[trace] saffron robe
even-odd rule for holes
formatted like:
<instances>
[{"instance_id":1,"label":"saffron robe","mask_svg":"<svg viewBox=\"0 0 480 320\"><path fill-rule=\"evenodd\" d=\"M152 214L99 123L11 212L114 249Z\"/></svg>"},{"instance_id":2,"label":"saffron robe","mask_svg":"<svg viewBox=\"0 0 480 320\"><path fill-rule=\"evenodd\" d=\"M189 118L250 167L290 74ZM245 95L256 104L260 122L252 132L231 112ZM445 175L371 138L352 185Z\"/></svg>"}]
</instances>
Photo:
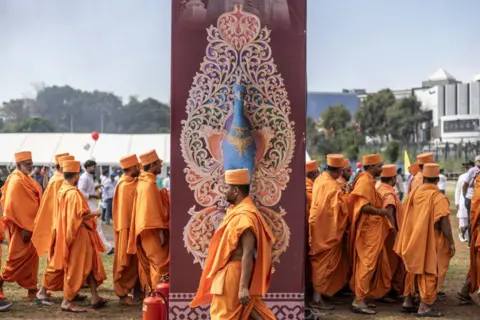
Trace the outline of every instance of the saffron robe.
<instances>
[{"instance_id":1,"label":"saffron robe","mask_svg":"<svg viewBox=\"0 0 480 320\"><path fill-rule=\"evenodd\" d=\"M418 172L414 177L411 182L409 188L409 193L414 190L418 187L423 184L423 174L422 172Z\"/></svg>"},{"instance_id":2,"label":"saffron robe","mask_svg":"<svg viewBox=\"0 0 480 320\"><path fill-rule=\"evenodd\" d=\"M476 293L480 288L480 175L476 180L474 192L472 197L470 222L471 230L470 264L467 279L470 280L470 293Z\"/></svg>"}]
</instances>

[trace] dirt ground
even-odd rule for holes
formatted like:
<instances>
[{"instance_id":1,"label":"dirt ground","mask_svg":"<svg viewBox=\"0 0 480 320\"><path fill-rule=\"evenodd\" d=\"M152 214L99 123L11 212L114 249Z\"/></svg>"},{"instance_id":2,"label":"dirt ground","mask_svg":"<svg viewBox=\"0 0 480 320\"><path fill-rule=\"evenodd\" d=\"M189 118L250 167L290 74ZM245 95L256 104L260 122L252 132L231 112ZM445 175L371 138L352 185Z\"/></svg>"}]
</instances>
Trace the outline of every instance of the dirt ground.
<instances>
[{"instance_id":1,"label":"dirt ground","mask_svg":"<svg viewBox=\"0 0 480 320\"><path fill-rule=\"evenodd\" d=\"M103 259L105 268L108 278L100 288L100 293L110 301L106 308L98 311L90 310L86 313L78 315L69 314L60 311L60 304L62 297L62 292L54 293L53 300L57 305L51 307L37 306L35 302L23 300L26 292L15 284L5 283L5 294L14 304L11 311L4 313L0 313L0 319L120 319L124 320L131 319L141 319L141 307L124 307L119 305L113 291L112 276L112 256L104 256ZM447 192L452 204L452 214L451 219L454 231L454 237L457 242L456 246L457 250L456 255L451 261L448 275L443 289L446 293L446 298L438 301L435 307L441 310L445 315L444 319L480 319L480 306L460 306L455 293L462 287L469 266L469 256L467 245L458 241L457 230L457 220L455 216L455 208L453 200L453 192L454 184L449 183ZM416 319L416 317L399 313L402 304L390 304L376 303L378 314L373 316L354 315L350 310L351 297L345 297L338 300L342 304L337 305L332 314L325 316L321 319L333 320L342 319L379 319L383 320L404 319ZM113 241L112 228L104 225L104 230L109 241ZM45 259L41 259L39 271L39 284L45 265ZM3 252L2 265L5 260L5 256L7 249L6 245L2 245ZM83 289L83 294L90 296L88 289Z\"/></svg>"}]
</instances>

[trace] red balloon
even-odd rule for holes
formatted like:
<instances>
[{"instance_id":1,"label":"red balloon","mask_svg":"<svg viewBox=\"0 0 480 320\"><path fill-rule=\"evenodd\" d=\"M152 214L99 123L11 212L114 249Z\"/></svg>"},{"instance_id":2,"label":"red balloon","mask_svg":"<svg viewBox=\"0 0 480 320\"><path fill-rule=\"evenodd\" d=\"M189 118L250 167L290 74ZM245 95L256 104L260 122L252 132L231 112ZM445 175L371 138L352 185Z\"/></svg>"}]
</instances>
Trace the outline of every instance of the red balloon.
<instances>
[{"instance_id":1,"label":"red balloon","mask_svg":"<svg viewBox=\"0 0 480 320\"><path fill-rule=\"evenodd\" d=\"M362 168L362 163L361 162L357 162L356 165L357 168L360 169Z\"/></svg>"},{"instance_id":2,"label":"red balloon","mask_svg":"<svg viewBox=\"0 0 480 320\"><path fill-rule=\"evenodd\" d=\"M95 131L93 131L91 135L92 139L95 141L97 141L99 138L99 133Z\"/></svg>"}]
</instances>

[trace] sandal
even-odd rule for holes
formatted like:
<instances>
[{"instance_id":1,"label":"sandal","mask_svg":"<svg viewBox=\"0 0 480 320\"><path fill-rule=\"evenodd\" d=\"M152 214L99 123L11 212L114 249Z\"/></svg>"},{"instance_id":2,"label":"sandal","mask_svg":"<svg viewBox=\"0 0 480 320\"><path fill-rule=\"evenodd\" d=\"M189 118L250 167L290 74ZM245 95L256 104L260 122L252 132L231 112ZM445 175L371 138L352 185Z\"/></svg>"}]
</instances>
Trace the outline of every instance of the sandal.
<instances>
[{"instance_id":1,"label":"sandal","mask_svg":"<svg viewBox=\"0 0 480 320\"><path fill-rule=\"evenodd\" d=\"M413 306L405 307L407 306L402 306L402 310L401 308L400 313L409 313L407 314L414 313L418 313L418 307Z\"/></svg>"},{"instance_id":2,"label":"sandal","mask_svg":"<svg viewBox=\"0 0 480 320\"><path fill-rule=\"evenodd\" d=\"M94 309L99 309L105 306L108 302L109 301L103 298L99 298L101 299L97 302L93 304L91 304L91 308Z\"/></svg>"},{"instance_id":3,"label":"sandal","mask_svg":"<svg viewBox=\"0 0 480 320\"><path fill-rule=\"evenodd\" d=\"M417 312L416 317L425 318L429 317L434 318L439 318L445 316L440 312L436 312L432 310L429 311L424 313L418 313Z\"/></svg>"},{"instance_id":4,"label":"sandal","mask_svg":"<svg viewBox=\"0 0 480 320\"><path fill-rule=\"evenodd\" d=\"M73 304L71 304L67 307L61 307L61 311L65 312L76 313L83 313L87 311L86 309L78 307Z\"/></svg>"},{"instance_id":5,"label":"sandal","mask_svg":"<svg viewBox=\"0 0 480 320\"><path fill-rule=\"evenodd\" d=\"M88 297L83 295L77 294L72 301L77 302L81 302L86 301L84 300Z\"/></svg>"},{"instance_id":6,"label":"sandal","mask_svg":"<svg viewBox=\"0 0 480 320\"><path fill-rule=\"evenodd\" d=\"M47 306L52 306L55 304L51 301L50 301L48 297L46 298L40 298L36 297L35 300L38 305Z\"/></svg>"},{"instance_id":7,"label":"sandal","mask_svg":"<svg viewBox=\"0 0 480 320\"><path fill-rule=\"evenodd\" d=\"M140 303L136 301L131 297L128 296L123 299L120 300L120 304L126 306L138 306L139 304Z\"/></svg>"},{"instance_id":8,"label":"sandal","mask_svg":"<svg viewBox=\"0 0 480 320\"><path fill-rule=\"evenodd\" d=\"M470 296L466 296L459 292L457 292L457 298L463 303L468 304L472 304L473 302L473 301Z\"/></svg>"},{"instance_id":9,"label":"sandal","mask_svg":"<svg viewBox=\"0 0 480 320\"><path fill-rule=\"evenodd\" d=\"M307 304L310 309L317 310L324 310L322 311L334 310L335 308L335 306L329 305L324 304L324 305L311 302Z\"/></svg>"},{"instance_id":10,"label":"sandal","mask_svg":"<svg viewBox=\"0 0 480 320\"><path fill-rule=\"evenodd\" d=\"M351 310L352 308L352 312L359 314L370 315L376 315L377 313L376 311L371 309L367 306L363 307L364 306L353 306L352 304Z\"/></svg>"}]
</instances>

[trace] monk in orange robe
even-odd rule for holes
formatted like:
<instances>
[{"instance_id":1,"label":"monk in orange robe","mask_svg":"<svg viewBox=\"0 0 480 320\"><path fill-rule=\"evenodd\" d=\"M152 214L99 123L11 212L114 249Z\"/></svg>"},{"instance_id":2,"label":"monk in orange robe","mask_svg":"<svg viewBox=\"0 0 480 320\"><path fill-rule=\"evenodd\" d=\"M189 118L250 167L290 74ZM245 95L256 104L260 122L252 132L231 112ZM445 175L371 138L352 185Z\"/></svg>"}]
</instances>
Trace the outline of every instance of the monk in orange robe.
<instances>
[{"instance_id":1,"label":"monk in orange robe","mask_svg":"<svg viewBox=\"0 0 480 320\"><path fill-rule=\"evenodd\" d=\"M401 202L394 188L396 184L397 169L396 165L386 165L382 166L381 181L377 188L383 202L383 207L389 211L388 217L394 228L389 234L386 241L387 250L392 277L390 297L384 297L384 302L396 302L396 298L403 296L405 277L405 270L402 261L394 251L395 240L402 220L402 207Z\"/></svg>"},{"instance_id":2,"label":"monk in orange robe","mask_svg":"<svg viewBox=\"0 0 480 320\"><path fill-rule=\"evenodd\" d=\"M350 162L348 159L344 159L344 162L341 174L339 178L337 180L345 191L348 193L351 191L351 184L348 183L352 174L352 171Z\"/></svg>"},{"instance_id":3,"label":"monk in orange robe","mask_svg":"<svg viewBox=\"0 0 480 320\"><path fill-rule=\"evenodd\" d=\"M115 293L120 299L121 304L128 305L135 305L134 301L128 295L136 285L139 289L138 280L138 260L136 256L127 254L128 239L134 202L135 195L137 187L139 172L139 163L136 155L130 155L119 160L124 173L116 185L113 201L113 207L112 214L114 231L115 247L116 248L113 265L113 275L114 289Z\"/></svg>"},{"instance_id":4,"label":"monk in orange robe","mask_svg":"<svg viewBox=\"0 0 480 320\"><path fill-rule=\"evenodd\" d=\"M106 278L106 276L100 255L105 249L96 229L97 223L96 219L101 215L100 210L90 211L87 199L77 188L81 162L71 160L63 162L63 172L65 181L58 192L58 205L56 213L57 218L56 233L56 239L52 259L54 270L64 269L64 282L63 286L64 298L61 305L61 310L69 312L85 312L86 309L75 306L73 302L84 283L88 283L92 294L91 305L94 309L103 307L108 301L99 296L97 288Z\"/></svg>"},{"instance_id":5,"label":"monk in orange robe","mask_svg":"<svg viewBox=\"0 0 480 320\"><path fill-rule=\"evenodd\" d=\"M323 302L322 295L331 297L346 286L350 272L349 260L346 242L346 232L348 228L348 211L345 193L337 179L341 176L345 161L342 155L330 154L327 158L327 171L321 174L314 183L312 205L310 210L309 231L311 239L309 257L312 270L311 275L315 290L312 303L310 307L314 309L331 310L334 306L328 306Z\"/></svg>"},{"instance_id":6,"label":"monk in orange robe","mask_svg":"<svg viewBox=\"0 0 480 320\"><path fill-rule=\"evenodd\" d=\"M3 214L3 210L0 204L0 262L1 264L2 251L1 244L5 238ZM6 300L0 300L0 311L4 311L9 310L13 303ZM2 194L0 187L0 199ZM1 187L3 187L3 183L2 182Z\"/></svg>"},{"instance_id":7,"label":"monk in orange robe","mask_svg":"<svg viewBox=\"0 0 480 320\"><path fill-rule=\"evenodd\" d=\"M405 201L401 226L395 246L395 251L403 259L407 274L405 284L405 299L403 307L406 311L417 312L420 317L442 317L441 313L432 310L432 306L436 299L438 291L441 287L447 273L450 260L455 254L455 247L449 219L450 213L448 200L440 191L437 186L439 180L440 168L438 164L424 164L422 175L424 180L422 185L412 191ZM421 301L418 312L413 303L413 298L418 291Z\"/></svg>"},{"instance_id":8,"label":"monk in orange robe","mask_svg":"<svg viewBox=\"0 0 480 320\"><path fill-rule=\"evenodd\" d=\"M306 163L306 216L305 239L305 256L307 257L310 249L309 238L309 226L308 226L310 207L311 207L312 195L313 187L315 179L319 176L319 172L318 163L316 160L311 160ZM307 297L311 297L313 294L313 285L311 279L311 266L308 260L305 264L305 284L306 286L305 293Z\"/></svg>"},{"instance_id":9,"label":"monk in orange robe","mask_svg":"<svg viewBox=\"0 0 480 320\"><path fill-rule=\"evenodd\" d=\"M36 296L38 302L44 305L52 305L52 302L48 299L49 293L47 290L52 291L63 291L64 274L63 269L57 270L53 269L53 263L52 258L56 235L56 211L58 207L58 191L64 182L62 166L63 162L69 160L74 160L74 157L67 154L60 154L55 156L56 167L56 171L54 175L50 180L41 201L39 209L34 224L34 228L32 236L32 241L36 249L39 256L44 256L47 252L49 255L46 268L43 275L42 285Z\"/></svg>"},{"instance_id":10,"label":"monk in orange robe","mask_svg":"<svg viewBox=\"0 0 480 320\"><path fill-rule=\"evenodd\" d=\"M388 217L389 211L383 207L382 197L376 189L376 178L382 173L382 156L377 154L363 156L364 172L358 175L353 184L353 189L349 196L348 203L349 209L352 220L349 236L349 247L351 251L352 270L353 274L350 283L351 288L355 295L352 307L352 312L364 314L376 314L376 310L372 310L375 306L366 304L366 298L379 299L385 296L390 291L392 277L385 240L393 228Z\"/></svg>"},{"instance_id":11,"label":"monk in orange robe","mask_svg":"<svg viewBox=\"0 0 480 320\"><path fill-rule=\"evenodd\" d=\"M208 253L197 293L190 305L193 308L210 303L210 320L234 319L239 320L256 319L254 320L277 319L260 298L267 293L270 283L272 268L272 249L275 239L273 234L262 215L258 210L249 195L250 179L247 169L225 171L225 181L227 185L226 195L228 202L232 204L227 210L226 216L213 236L209 245Z\"/></svg>"},{"instance_id":12,"label":"monk in orange robe","mask_svg":"<svg viewBox=\"0 0 480 320\"><path fill-rule=\"evenodd\" d=\"M37 285L38 267L39 259L35 248L31 240L34 223L40 203L42 195L42 188L39 183L29 176L33 168L32 156L30 152L20 152L15 154L16 168L8 177L2 189L2 197L0 201L4 212L4 218L6 222L9 234L8 253L7 259L3 268L0 281L0 299L5 299L3 292L3 282L16 282L22 287L28 290L27 298L33 299L37 290Z\"/></svg>"},{"instance_id":13,"label":"monk in orange robe","mask_svg":"<svg viewBox=\"0 0 480 320\"><path fill-rule=\"evenodd\" d=\"M143 289L153 289L158 283L168 281L169 269L169 226L170 220L168 208L169 204L165 203L156 183L156 176L161 173L162 165L163 161L158 156L155 150L153 150L139 156L143 165L143 169L138 178L138 182L134 200L133 209L130 226L127 253L131 255L136 254L139 262L138 267L139 278Z\"/></svg>"},{"instance_id":14,"label":"monk in orange robe","mask_svg":"<svg viewBox=\"0 0 480 320\"><path fill-rule=\"evenodd\" d=\"M411 183L411 191L415 190L417 187L423 184L423 175L422 173L424 165L430 163L435 163L434 158L434 154L432 153L425 153L417 156L417 161L419 165L420 171L415 176Z\"/></svg>"},{"instance_id":15,"label":"monk in orange robe","mask_svg":"<svg viewBox=\"0 0 480 320\"><path fill-rule=\"evenodd\" d=\"M408 167L411 177L408 179L410 180L408 184L408 192L407 194L411 192L412 190L412 183L416 175L421 171L418 162L416 162L412 164Z\"/></svg>"}]
</instances>

